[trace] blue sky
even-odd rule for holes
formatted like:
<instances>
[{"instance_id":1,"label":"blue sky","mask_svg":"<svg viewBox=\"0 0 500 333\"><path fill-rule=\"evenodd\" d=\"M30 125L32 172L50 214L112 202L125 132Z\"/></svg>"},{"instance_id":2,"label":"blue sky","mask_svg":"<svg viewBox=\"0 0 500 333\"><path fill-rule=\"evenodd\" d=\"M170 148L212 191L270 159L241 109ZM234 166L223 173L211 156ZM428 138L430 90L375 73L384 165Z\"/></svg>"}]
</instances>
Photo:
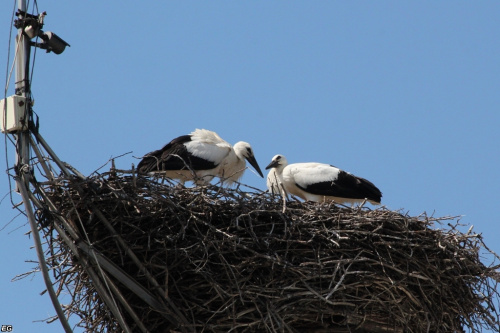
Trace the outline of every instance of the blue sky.
<instances>
[{"instance_id":1,"label":"blue sky","mask_svg":"<svg viewBox=\"0 0 500 333\"><path fill-rule=\"evenodd\" d=\"M159 148L172 139L198 128L214 130L231 144L241 140L251 142L261 168L265 167L276 153L284 154L290 162L327 162L371 181L383 191L383 204L394 210L400 209L412 215L463 216L460 221L483 235L487 245L500 254L500 225L497 221L500 153L500 26L498 1L182 1L103 2L91 1L68 2L39 1L39 11L47 11L44 30L54 32L71 44L62 55L47 54L41 50L36 51L32 88L42 135L60 157L87 175L98 169L112 157L133 152L116 160L117 168L128 169L143 154ZM0 292L3 300L0 304L0 324L13 324L16 331L55 332L61 325L35 322L55 313L47 295L39 296L44 287L41 275L11 283L15 275L31 270L36 265L25 261L36 260L32 239L25 235L29 228L23 216L7 223L17 215L8 197L1 202L0 243L3 264L0 269ZM11 15L15 1L3 1L0 5L0 68L6 73ZM241 182L265 190L265 180L248 171ZM1 158L4 170L14 162L14 148L9 144ZM8 176L4 175L0 180L1 196L9 192ZM6 95L13 95L12 84Z\"/></svg>"}]
</instances>

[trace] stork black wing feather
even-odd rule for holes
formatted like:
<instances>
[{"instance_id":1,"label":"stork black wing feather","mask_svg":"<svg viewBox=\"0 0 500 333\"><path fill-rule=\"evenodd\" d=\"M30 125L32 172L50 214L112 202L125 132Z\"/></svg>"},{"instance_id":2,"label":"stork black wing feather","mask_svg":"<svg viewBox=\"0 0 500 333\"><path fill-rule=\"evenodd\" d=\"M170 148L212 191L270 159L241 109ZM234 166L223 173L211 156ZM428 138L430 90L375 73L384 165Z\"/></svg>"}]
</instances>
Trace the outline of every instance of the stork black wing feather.
<instances>
[{"instance_id":1,"label":"stork black wing feather","mask_svg":"<svg viewBox=\"0 0 500 333\"><path fill-rule=\"evenodd\" d=\"M296 185L303 190L313 194L353 199L362 199L366 198L376 202L381 202L382 193L373 183L363 178L357 177L351 174L341 170L336 180L316 183L308 185L306 188L302 187L297 184Z\"/></svg>"},{"instance_id":2,"label":"stork black wing feather","mask_svg":"<svg viewBox=\"0 0 500 333\"><path fill-rule=\"evenodd\" d=\"M162 148L149 153L145 155L138 165L137 168L140 173L146 173L155 171L176 170L184 170L190 168L193 170L205 170L214 168L217 166L213 162L197 157L189 153L186 148L185 143L191 141L191 135L183 135L174 139Z\"/></svg>"}]
</instances>

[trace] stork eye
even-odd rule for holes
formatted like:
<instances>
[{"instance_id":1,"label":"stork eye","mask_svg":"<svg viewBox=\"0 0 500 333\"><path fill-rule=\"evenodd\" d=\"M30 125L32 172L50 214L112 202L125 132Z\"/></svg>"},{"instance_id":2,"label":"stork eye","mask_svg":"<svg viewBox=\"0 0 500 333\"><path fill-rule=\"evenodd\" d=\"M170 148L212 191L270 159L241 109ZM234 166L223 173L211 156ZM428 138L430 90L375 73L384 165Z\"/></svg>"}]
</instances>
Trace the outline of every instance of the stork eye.
<instances>
[{"instance_id":1,"label":"stork eye","mask_svg":"<svg viewBox=\"0 0 500 333\"><path fill-rule=\"evenodd\" d=\"M276 160L280 160L281 158L281 156L277 156L276 159Z\"/></svg>"}]
</instances>

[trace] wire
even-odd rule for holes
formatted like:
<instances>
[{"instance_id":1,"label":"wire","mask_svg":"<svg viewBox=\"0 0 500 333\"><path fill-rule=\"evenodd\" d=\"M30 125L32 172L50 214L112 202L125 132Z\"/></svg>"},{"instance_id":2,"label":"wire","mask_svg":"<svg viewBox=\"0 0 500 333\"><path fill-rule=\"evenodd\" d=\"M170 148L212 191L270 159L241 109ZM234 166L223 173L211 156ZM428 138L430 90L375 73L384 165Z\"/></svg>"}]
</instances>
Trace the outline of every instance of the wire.
<instances>
[{"instance_id":1,"label":"wire","mask_svg":"<svg viewBox=\"0 0 500 333\"><path fill-rule=\"evenodd\" d=\"M31 87L32 87L33 78L35 66L35 61L37 50L35 46L32 58L32 63L30 68L31 72L31 75L28 84L29 84L29 88L27 92L29 95L29 100L31 101L33 100L32 91ZM37 1L35 0L33 4L33 8L32 12L35 13L36 11L36 15L39 16L39 12L38 8ZM38 42L38 36L36 36L36 38L35 42ZM30 114L31 118L32 114Z\"/></svg>"},{"instance_id":2,"label":"wire","mask_svg":"<svg viewBox=\"0 0 500 333\"><path fill-rule=\"evenodd\" d=\"M17 6L17 0L13 0L14 4L12 13L11 17L11 21L9 33L9 38L7 52L6 74L6 78L4 92L4 99L6 99L11 77L13 70L15 61L13 62L11 70L9 71L10 58L11 50L14 19ZM10 170L9 169L8 148L8 144L7 139L13 143L12 139L10 137L7 133L4 133L4 149L5 155L6 171ZM2 111L2 121L5 125L6 109L6 104L4 104L4 108ZM10 195L10 200L12 205L16 206L13 200L12 191L9 191ZM10 175L8 177L9 189L12 189L12 184ZM19 43L16 46L16 54L19 47Z\"/></svg>"},{"instance_id":3,"label":"wire","mask_svg":"<svg viewBox=\"0 0 500 333\"><path fill-rule=\"evenodd\" d=\"M9 80L10 75L9 74L10 53L11 52L12 30L12 29L14 22L14 18L16 10L16 0L14 0L14 4L11 19L9 34L8 48L7 55L6 74L6 83L4 93L4 97L5 99L7 93Z\"/></svg>"}]
</instances>

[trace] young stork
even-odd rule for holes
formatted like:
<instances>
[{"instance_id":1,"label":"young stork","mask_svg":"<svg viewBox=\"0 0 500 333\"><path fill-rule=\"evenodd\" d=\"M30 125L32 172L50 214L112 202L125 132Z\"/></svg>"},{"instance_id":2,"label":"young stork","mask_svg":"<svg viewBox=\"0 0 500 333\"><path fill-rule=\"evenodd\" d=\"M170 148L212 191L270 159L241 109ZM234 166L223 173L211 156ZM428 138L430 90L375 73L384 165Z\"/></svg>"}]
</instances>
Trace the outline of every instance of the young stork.
<instances>
[{"instance_id":1,"label":"young stork","mask_svg":"<svg viewBox=\"0 0 500 333\"><path fill-rule=\"evenodd\" d=\"M240 179L246 167L245 159L254 167L261 177L263 177L262 172L256 160L250 144L246 142L241 141L232 146L224 140L215 132L203 129L197 129L188 135L179 136L160 149L146 154L140 162L137 167L139 173L163 173L167 178L178 179L183 183L191 180L199 184L208 183L216 176L220 177L223 181L232 184Z\"/></svg>"},{"instance_id":2,"label":"young stork","mask_svg":"<svg viewBox=\"0 0 500 333\"><path fill-rule=\"evenodd\" d=\"M271 193L285 196L289 194L297 196L305 200L320 202L327 201L333 201L339 203L362 203L365 199L373 204L380 204L381 200L382 194L378 188L368 180L358 177L337 168L331 165L320 163L304 163L288 164L287 159L282 155L276 155L265 169L271 169L267 177L267 187Z\"/></svg>"}]
</instances>

